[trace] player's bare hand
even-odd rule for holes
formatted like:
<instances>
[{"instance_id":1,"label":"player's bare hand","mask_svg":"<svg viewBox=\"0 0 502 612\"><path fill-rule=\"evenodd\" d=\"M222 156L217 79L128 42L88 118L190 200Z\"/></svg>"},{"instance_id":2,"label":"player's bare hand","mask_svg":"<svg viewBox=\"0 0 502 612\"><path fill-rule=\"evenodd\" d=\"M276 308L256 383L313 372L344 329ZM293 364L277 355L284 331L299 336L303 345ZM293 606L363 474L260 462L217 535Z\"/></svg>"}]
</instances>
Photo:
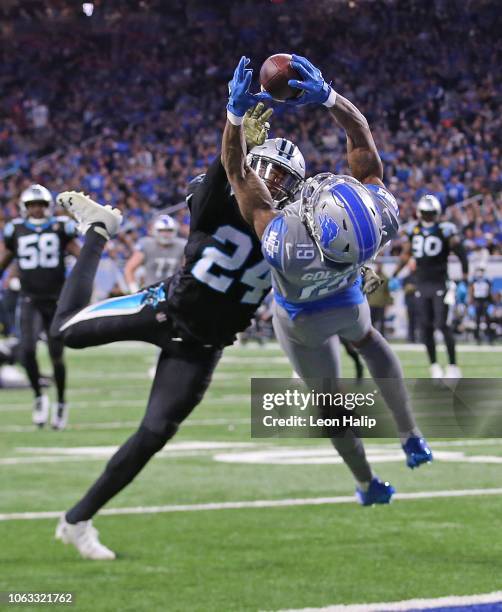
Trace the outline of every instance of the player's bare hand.
<instances>
[{"instance_id":1,"label":"player's bare hand","mask_svg":"<svg viewBox=\"0 0 502 612\"><path fill-rule=\"evenodd\" d=\"M255 146L263 144L266 139L267 139L270 126L269 120L273 112L272 108L266 109L263 103L260 102L254 107L248 110L244 117L243 125L244 133L248 150L252 149Z\"/></svg>"}]
</instances>

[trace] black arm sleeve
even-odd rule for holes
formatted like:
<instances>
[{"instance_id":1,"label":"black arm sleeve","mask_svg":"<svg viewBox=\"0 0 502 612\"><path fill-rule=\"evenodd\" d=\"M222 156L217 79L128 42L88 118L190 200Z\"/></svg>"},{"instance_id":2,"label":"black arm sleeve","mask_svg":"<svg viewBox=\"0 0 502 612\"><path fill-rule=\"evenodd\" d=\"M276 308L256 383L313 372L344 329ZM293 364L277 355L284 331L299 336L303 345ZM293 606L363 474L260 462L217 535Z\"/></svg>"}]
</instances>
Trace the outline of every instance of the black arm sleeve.
<instances>
[{"instance_id":1,"label":"black arm sleeve","mask_svg":"<svg viewBox=\"0 0 502 612\"><path fill-rule=\"evenodd\" d=\"M204 179L190 199L189 207L191 215L190 227L192 231L196 228L201 229L205 223L205 219L209 219L219 212L227 204L230 191L230 186L227 179L226 173L221 162L219 154L208 169Z\"/></svg>"},{"instance_id":2,"label":"black arm sleeve","mask_svg":"<svg viewBox=\"0 0 502 612\"><path fill-rule=\"evenodd\" d=\"M469 271L469 267L468 262L467 253L464 246L462 242L458 242L452 246L452 250L459 259L461 264L462 272L466 277Z\"/></svg>"}]
</instances>

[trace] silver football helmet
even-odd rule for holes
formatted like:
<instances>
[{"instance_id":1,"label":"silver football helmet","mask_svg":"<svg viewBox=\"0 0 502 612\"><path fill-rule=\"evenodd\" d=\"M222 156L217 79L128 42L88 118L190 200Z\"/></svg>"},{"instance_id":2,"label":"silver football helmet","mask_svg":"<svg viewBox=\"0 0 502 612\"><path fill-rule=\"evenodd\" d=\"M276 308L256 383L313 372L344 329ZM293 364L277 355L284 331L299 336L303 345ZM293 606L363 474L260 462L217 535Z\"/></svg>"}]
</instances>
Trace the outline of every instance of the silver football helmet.
<instances>
[{"instance_id":1,"label":"silver football helmet","mask_svg":"<svg viewBox=\"0 0 502 612\"><path fill-rule=\"evenodd\" d=\"M43 202L46 206L46 218L52 215L54 208L54 201L52 195L48 189L39 184L33 184L22 192L18 203L20 212L23 217L26 217L28 213L26 205L32 202Z\"/></svg>"},{"instance_id":2,"label":"silver football helmet","mask_svg":"<svg viewBox=\"0 0 502 612\"><path fill-rule=\"evenodd\" d=\"M158 217L154 222L152 230L152 233L157 243L164 246L170 244L178 229L178 223L169 215L165 214Z\"/></svg>"},{"instance_id":3,"label":"silver football helmet","mask_svg":"<svg viewBox=\"0 0 502 612\"><path fill-rule=\"evenodd\" d=\"M265 182L271 194L277 209L285 206L287 202L292 200L294 196L299 190L305 179L305 160L299 148L292 142L284 138L266 139L263 144L253 147L248 154L247 162Z\"/></svg>"},{"instance_id":4,"label":"silver football helmet","mask_svg":"<svg viewBox=\"0 0 502 612\"><path fill-rule=\"evenodd\" d=\"M317 247L322 257L336 263L351 266L359 266L375 257L381 245L383 232L382 220L371 194L360 182L350 176L322 173L308 180L303 188L301 198L300 215Z\"/></svg>"},{"instance_id":5,"label":"silver football helmet","mask_svg":"<svg viewBox=\"0 0 502 612\"><path fill-rule=\"evenodd\" d=\"M432 226L438 219L441 214L442 210L441 204L438 198L431 193L420 198L417 205L417 216L424 226Z\"/></svg>"}]
</instances>

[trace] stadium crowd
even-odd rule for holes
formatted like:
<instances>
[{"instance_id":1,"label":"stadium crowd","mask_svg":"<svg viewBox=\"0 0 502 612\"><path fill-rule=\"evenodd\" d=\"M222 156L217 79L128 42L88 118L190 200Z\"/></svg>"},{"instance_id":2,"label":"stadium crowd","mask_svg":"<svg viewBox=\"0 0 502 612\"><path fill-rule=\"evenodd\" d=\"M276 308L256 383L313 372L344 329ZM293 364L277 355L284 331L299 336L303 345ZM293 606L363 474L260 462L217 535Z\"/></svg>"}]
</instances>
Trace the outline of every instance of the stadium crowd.
<instances>
[{"instance_id":1,"label":"stadium crowd","mask_svg":"<svg viewBox=\"0 0 502 612\"><path fill-rule=\"evenodd\" d=\"M76 187L125 210L127 236L117 245L117 256L126 258L136 238L144 233L153 213L182 201L188 180L203 171L219 152L228 80L239 56L249 54L256 69L271 52L298 51L320 65L339 91L355 101L368 118L384 163L386 181L399 200L404 221L412 218L414 202L424 193L435 193L445 207L478 195L474 204L451 210L471 249L487 249L492 254L502 254L502 167L500 163L502 124L502 83L496 76L502 62L501 17L497 1L388 0L309 3L309 11L303 10L301 1L287 0L287 14L282 0L211 3L192 1L94 2L92 16L83 15L81 4L61 0L51 3L35 1L3 4L0 32L0 224L17 215L16 202L21 189L37 181L54 191ZM306 155L308 174L329 170L346 173L344 138L321 109L295 111L277 104L271 135L291 137ZM187 210L176 213L186 232Z\"/></svg>"}]
</instances>

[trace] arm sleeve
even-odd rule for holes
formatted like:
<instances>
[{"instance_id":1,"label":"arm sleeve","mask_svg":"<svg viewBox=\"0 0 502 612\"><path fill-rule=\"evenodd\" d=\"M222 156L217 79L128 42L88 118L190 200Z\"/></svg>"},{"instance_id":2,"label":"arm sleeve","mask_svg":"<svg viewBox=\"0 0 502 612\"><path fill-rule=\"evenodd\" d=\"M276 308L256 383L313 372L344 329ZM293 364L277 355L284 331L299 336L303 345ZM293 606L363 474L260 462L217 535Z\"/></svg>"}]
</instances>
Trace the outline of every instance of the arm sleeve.
<instances>
[{"instance_id":1,"label":"arm sleeve","mask_svg":"<svg viewBox=\"0 0 502 612\"><path fill-rule=\"evenodd\" d=\"M189 201L189 207L191 215L191 228L199 227L204 223L205 219L211 217L227 203L230 195L230 186L227 179L226 173L221 162L219 153L216 158L210 166L203 180Z\"/></svg>"}]
</instances>

